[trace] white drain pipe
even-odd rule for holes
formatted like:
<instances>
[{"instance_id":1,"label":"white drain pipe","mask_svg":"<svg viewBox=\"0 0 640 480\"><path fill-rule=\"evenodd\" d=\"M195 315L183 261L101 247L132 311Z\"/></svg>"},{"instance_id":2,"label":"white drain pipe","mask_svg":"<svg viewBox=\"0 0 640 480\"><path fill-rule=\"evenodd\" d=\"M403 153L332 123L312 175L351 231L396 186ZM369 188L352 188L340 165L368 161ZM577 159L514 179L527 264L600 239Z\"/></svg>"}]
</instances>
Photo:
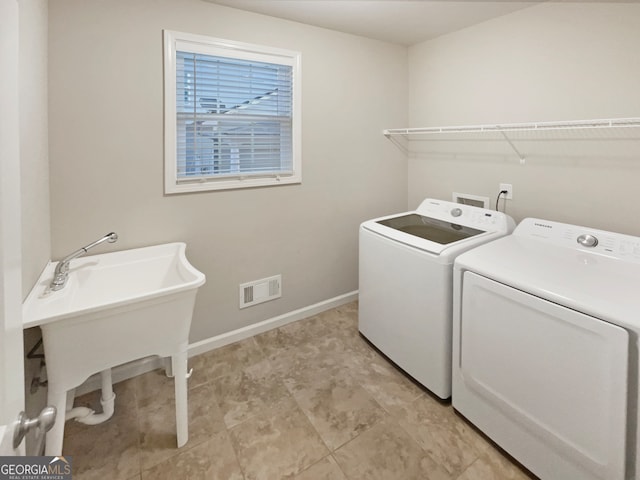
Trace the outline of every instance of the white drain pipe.
<instances>
[{"instance_id":1,"label":"white drain pipe","mask_svg":"<svg viewBox=\"0 0 640 480\"><path fill-rule=\"evenodd\" d=\"M101 372L102 391L100 403L103 409L103 413L96 414L94 410L86 407L76 407L66 412L65 420L76 419L78 422L89 425L96 425L104 422L113 416L114 410L115 393L113 391L112 385L111 368Z\"/></svg>"}]
</instances>

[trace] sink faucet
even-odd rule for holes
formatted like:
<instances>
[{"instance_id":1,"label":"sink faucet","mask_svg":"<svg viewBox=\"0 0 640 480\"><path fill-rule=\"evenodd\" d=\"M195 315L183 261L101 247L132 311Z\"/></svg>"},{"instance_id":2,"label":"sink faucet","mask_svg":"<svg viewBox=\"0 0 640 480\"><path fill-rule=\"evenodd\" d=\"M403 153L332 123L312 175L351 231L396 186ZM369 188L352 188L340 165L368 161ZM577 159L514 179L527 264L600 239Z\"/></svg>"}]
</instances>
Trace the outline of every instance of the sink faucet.
<instances>
[{"instance_id":1,"label":"sink faucet","mask_svg":"<svg viewBox=\"0 0 640 480\"><path fill-rule=\"evenodd\" d=\"M88 252L88 250L107 241L110 243L114 243L118 240L118 236L115 232L111 232L99 239L73 252L61 260L57 265L55 270L53 279L50 285L50 289L53 291L57 291L64 288L68 277L70 261L83 255Z\"/></svg>"}]
</instances>

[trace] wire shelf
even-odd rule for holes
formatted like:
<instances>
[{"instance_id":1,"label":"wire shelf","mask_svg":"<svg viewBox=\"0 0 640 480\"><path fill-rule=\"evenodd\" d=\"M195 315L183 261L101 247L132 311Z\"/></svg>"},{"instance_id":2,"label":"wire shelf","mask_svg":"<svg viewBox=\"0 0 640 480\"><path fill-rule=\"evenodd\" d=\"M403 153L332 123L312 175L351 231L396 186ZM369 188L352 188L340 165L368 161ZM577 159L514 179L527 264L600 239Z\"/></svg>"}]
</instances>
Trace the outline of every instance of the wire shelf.
<instances>
[{"instance_id":1,"label":"wire shelf","mask_svg":"<svg viewBox=\"0 0 640 480\"><path fill-rule=\"evenodd\" d=\"M527 123L497 124L479 125L457 126L427 127L409 128L387 129L382 132L385 136L401 135L414 135L452 133L472 133L495 132L534 131L542 131L576 129L593 129L610 128L633 127L640 127L640 118L621 118L617 119L582 120L572 121L545 122Z\"/></svg>"},{"instance_id":2,"label":"wire shelf","mask_svg":"<svg viewBox=\"0 0 640 480\"><path fill-rule=\"evenodd\" d=\"M640 118L624 118L544 122L455 126L428 127L385 129L382 133L388 138L400 136L413 140L431 141L436 140L450 141L473 140L497 140L501 142L506 142L512 151L516 153L521 163L525 163L525 156L514 142L531 141L552 141L561 140L565 141L604 140L640 140ZM638 128L637 132L632 129Z\"/></svg>"}]
</instances>

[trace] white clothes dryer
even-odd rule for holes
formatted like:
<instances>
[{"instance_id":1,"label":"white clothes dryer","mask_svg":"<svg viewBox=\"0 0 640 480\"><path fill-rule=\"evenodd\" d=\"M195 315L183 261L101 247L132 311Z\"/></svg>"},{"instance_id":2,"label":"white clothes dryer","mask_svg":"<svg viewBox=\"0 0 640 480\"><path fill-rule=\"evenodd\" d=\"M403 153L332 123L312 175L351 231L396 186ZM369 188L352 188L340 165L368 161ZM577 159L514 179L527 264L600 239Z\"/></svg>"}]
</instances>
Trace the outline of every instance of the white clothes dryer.
<instances>
[{"instance_id":1,"label":"white clothes dryer","mask_svg":"<svg viewBox=\"0 0 640 480\"><path fill-rule=\"evenodd\" d=\"M640 238L577 226L529 218L520 223L513 234L459 256L454 268L453 379L452 406L527 468L543 480L629 480L638 478L638 336L640 332Z\"/></svg>"},{"instance_id":2,"label":"white clothes dryer","mask_svg":"<svg viewBox=\"0 0 640 480\"><path fill-rule=\"evenodd\" d=\"M443 399L451 396L452 262L462 252L510 233L515 225L510 217L500 212L433 199L425 199L416 210L366 221L359 228L359 330L365 337L398 366L420 383Z\"/></svg>"}]
</instances>

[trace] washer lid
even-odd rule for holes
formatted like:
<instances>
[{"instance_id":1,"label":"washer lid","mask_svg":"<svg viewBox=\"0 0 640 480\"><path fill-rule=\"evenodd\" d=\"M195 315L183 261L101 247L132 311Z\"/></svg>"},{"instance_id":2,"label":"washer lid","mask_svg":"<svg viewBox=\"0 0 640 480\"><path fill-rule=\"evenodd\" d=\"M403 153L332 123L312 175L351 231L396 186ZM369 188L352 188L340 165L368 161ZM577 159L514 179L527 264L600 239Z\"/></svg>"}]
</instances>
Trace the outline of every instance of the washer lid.
<instances>
[{"instance_id":1,"label":"washer lid","mask_svg":"<svg viewBox=\"0 0 640 480\"><path fill-rule=\"evenodd\" d=\"M484 231L437 219L420 215L416 213L408 213L403 215L376 221L378 224L424 239L440 244L445 245L484 233Z\"/></svg>"},{"instance_id":2,"label":"washer lid","mask_svg":"<svg viewBox=\"0 0 640 480\"><path fill-rule=\"evenodd\" d=\"M363 223L362 228L384 236L393 240L431 253L440 255L444 252L458 253L473 246L470 242L474 244L479 244L508 233L513 229L514 223L512 219L503 213L476 207L432 199L425 199L420 205L417 210L378 218Z\"/></svg>"},{"instance_id":3,"label":"washer lid","mask_svg":"<svg viewBox=\"0 0 640 480\"><path fill-rule=\"evenodd\" d=\"M534 219L525 219L512 234L467 252L457 257L455 263L455 270L469 270L502 283L551 301L624 327L640 331L640 238L582 227ZM598 239L597 245L585 246L579 237L588 234Z\"/></svg>"}]
</instances>

